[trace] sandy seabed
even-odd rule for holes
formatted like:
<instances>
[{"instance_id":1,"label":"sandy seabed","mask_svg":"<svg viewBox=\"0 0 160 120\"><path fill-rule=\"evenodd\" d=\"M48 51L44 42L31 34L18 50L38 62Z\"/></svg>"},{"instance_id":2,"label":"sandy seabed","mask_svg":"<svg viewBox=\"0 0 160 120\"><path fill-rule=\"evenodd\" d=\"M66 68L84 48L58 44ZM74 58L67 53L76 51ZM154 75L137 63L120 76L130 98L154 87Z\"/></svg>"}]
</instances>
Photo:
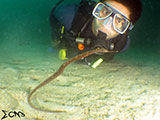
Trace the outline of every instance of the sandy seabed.
<instances>
[{"instance_id":1,"label":"sandy seabed","mask_svg":"<svg viewBox=\"0 0 160 120\"><path fill-rule=\"evenodd\" d=\"M63 74L53 81L36 92L32 99L33 103L40 108L44 109L57 110L64 110L68 112L64 113L47 113L35 110L28 105L27 101L27 97L30 92L41 82L54 73L64 61L59 61L56 54L46 52L42 53L29 53L11 54L7 53L1 53L0 70L0 115L1 119L4 114L3 114L2 110L6 110L8 113L12 111L22 111L25 115L24 117L18 118L18 116L14 116L13 118L8 117L3 120L11 120L160 120L160 75L159 73L160 69L159 65L155 64L147 64L142 62L137 64L130 64L123 60L119 58L109 62L104 62L99 66L95 69L83 64L73 63L66 68Z\"/></svg>"}]
</instances>

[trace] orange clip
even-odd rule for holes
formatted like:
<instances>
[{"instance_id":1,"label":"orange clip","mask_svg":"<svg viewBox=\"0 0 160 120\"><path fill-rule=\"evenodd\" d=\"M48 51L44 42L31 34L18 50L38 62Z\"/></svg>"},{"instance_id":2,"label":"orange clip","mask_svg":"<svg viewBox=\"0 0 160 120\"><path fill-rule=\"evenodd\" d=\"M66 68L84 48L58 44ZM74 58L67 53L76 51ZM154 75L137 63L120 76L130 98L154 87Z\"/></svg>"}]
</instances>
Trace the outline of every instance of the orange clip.
<instances>
[{"instance_id":1,"label":"orange clip","mask_svg":"<svg viewBox=\"0 0 160 120\"><path fill-rule=\"evenodd\" d=\"M82 51L82 49L83 51L85 47L84 46L82 43L78 43L78 49Z\"/></svg>"}]
</instances>

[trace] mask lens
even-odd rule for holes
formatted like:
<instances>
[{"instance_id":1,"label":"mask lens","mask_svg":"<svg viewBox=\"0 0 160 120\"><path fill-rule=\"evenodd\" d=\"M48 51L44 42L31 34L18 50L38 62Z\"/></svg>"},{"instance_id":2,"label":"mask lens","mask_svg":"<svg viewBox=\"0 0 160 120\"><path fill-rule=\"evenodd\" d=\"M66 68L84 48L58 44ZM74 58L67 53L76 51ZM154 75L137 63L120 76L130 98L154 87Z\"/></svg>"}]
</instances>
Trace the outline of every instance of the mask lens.
<instances>
[{"instance_id":1,"label":"mask lens","mask_svg":"<svg viewBox=\"0 0 160 120\"><path fill-rule=\"evenodd\" d=\"M98 19L104 19L109 16L110 16L112 12L109 7L108 7L101 3L97 4L97 5L94 9L92 13L93 15L94 16Z\"/></svg>"},{"instance_id":2,"label":"mask lens","mask_svg":"<svg viewBox=\"0 0 160 120\"><path fill-rule=\"evenodd\" d=\"M121 15L119 14L115 14L114 18L113 25L116 31L123 34L127 29L129 26L130 22L125 18Z\"/></svg>"}]
</instances>

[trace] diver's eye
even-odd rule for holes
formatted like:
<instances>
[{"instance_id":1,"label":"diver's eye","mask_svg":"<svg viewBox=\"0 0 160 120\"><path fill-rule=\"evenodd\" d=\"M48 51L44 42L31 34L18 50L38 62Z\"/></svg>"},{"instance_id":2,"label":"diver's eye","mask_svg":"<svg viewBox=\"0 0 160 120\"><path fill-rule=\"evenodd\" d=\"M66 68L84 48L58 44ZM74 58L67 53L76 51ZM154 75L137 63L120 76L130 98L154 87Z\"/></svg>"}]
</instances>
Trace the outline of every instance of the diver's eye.
<instances>
[{"instance_id":1,"label":"diver's eye","mask_svg":"<svg viewBox=\"0 0 160 120\"><path fill-rule=\"evenodd\" d=\"M120 28L124 25L125 21L126 20L122 19L124 18L119 15L116 15L115 20L115 26L118 28Z\"/></svg>"},{"instance_id":2,"label":"diver's eye","mask_svg":"<svg viewBox=\"0 0 160 120\"><path fill-rule=\"evenodd\" d=\"M101 17L103 18L108 16L112 13L111 12L108 8L104 7L103 8L100 13Z\"/></svg>"},{"instance_id":3,"label":"diver's eye","mask_svg":"<svg viewBox=\"0 0 160 120\"><path fill-rule=\"evenodd\" d=\"M116 17L116 22L117 24L121 24L125 21L120 17Z\"/></svg>"},{"instance_id":4,"label":"diver's eye","mask_svg":"<svg viewBox=\"0 0 160 120\"><path fill-rule=\"evenodd\" d=\"M109 11L105 9L103 12L104 16L107 16L109 13Z\"/></svg>"}]
</instances>

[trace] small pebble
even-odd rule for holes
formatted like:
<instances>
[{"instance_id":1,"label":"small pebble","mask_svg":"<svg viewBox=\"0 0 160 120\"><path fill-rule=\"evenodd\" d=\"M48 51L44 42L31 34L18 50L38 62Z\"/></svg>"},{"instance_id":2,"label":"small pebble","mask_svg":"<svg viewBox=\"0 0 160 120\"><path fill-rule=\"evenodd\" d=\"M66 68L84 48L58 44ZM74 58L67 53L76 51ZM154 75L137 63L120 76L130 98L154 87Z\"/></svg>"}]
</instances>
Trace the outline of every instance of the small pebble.
<instances>
[{"instance_id":1,"label":"small pebble","mask_svg":"<svg viewBox=\"0 0 160 120\"><path fill-rule=\"evenodd\" d=\"M34 75L30 77L32 78L31 79L35 80L39 80L40 78L40 76Z\"/></svg>"}]
</instances>

